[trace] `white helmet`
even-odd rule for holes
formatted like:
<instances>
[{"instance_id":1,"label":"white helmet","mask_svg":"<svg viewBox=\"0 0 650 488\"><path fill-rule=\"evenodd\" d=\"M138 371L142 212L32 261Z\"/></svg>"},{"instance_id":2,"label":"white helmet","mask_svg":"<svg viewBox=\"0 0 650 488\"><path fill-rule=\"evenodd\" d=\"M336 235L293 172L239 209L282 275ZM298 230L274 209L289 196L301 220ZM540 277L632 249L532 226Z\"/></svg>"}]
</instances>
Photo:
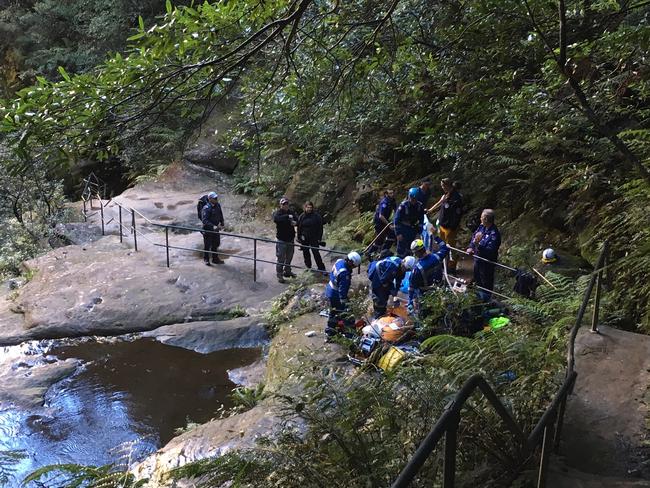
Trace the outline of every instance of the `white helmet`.
<instances>
[{"instance_id":1,"label":"white helmet","mask_svg":"<svg viewBox=\"0 0 650 488\"><path fill-rule=\"evenodd\" d=\"M407 270L411 270L415 267L416 261L415 257L411 256L407 256L403 259L402 263L403 267Z\"/></svg>"},{"instance_id":2,"label":"white helmet","mask_svg":"<svg viewBox=\"0 0 650 488\"><path fill-rule=\"evenodd\" d=\"M555 252L552 248L548 248L543 251L542 256L542 262L547 263L551 263L556 261L557 260L557 256Z\"/></svg>"},{"instance_id":3,"label":"white helmet","mask_svg":"<svg viewBox=\"0 0 650 488\"><path fill-rule=\"evenodd\" d=\"M347 259L353 263L355 267L358 267L361 263L361 257L358 252L352 251L347 255Z\"/></svg>"},{"instance_id":4,"label":"white helmet","mask_svg":"<svg viewBox=\"0 0 650 488\"><path fill-rule=\"evenodd\" d=\"M413 252L422 250L425 248L424 241L421 239L416 239L411 243L410 248Z\"/></svg>"}]
</instances>

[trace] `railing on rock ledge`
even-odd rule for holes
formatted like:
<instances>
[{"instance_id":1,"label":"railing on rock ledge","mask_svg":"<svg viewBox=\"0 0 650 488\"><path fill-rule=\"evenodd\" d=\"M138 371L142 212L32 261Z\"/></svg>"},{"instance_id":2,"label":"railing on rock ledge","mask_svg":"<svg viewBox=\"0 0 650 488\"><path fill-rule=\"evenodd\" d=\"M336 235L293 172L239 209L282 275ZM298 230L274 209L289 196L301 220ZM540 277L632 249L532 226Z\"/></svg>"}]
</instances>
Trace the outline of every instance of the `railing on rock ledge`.
<instances>
[{"instance_id":1,"label":"railing on rock ledge","mask_svg":"<svg viewBox=\"0 0 650 488\"><path fill-rule=\"evenodd\" d=\"M596 266L584 295L575 323L571 330L567 350L567 366L564 381L552 401L527 437L507 408L482 376L473 374L463 385L454 398L445 408L441 416L390 488L405 488L409 486L423 465L435 450L439 441L445 436L443 467L443 488L454 488L456 471L457 434L465 403L478 390L487 400L512 434L518 450L520 460L526 459L539 448L540 452L537 487L542 488L546 486L548 464L551 451L558 451L568 395L572 392L577 376L575 369L575 340L595 287L595 294L591 328L591 332L598 332L597 327L604 270L607 269L609 246L605 240ZM106 186L92 174L86 180L82 195L84 215L86 219L92 215L100 214L102 235L106 234L104 227L114 219L105 220L104 209L110 205L118 206L118 223L120 231L120 242L124 241L123 228L133 236L134 250L138 250L136 218L140 217L149 224L164 229L165 243L161 244L150 240L143 232L139 234L152 244L166 249L166 265L170 266L169 250L204 251L169 245L169 229L197 232L207 232L197 228L156 223L134 209L125 207L114 200L110 200L105 204L101 191L105 192ZM253 261L253 280L257 281L257 262L278 265L277 261L264 260L257 256L258 242L277 244L279 241L266 238L219 232L223 236L253 240L253 257L221 252L216 254ZM99 200L99 212L88 213L88 203L93 211L93 200ZM321 251L342 255L348 254L343 251L318 247ZM130 225L125 226L123 222L123 210L130 218ZM306 269L300 266L292 265L292 267ZM312 247L299 245L293 247Z\"/></svg>"},{"instance_id":2,"label":"railing on rock ledge","mask_svg":"<svg viewBox=\"0 0 650 488\"><path fill-rule=\"evenodd\" d=\"M457 443L457 433L464 405L475 391L479 390L495 410L513 436L521 460L525 459L540 448L540 456L537 480L537 488L544 488L546 484L549 458L552 450L558 451L568 395L572 392L577 376L575 369L575 340L591 297L594 287L596 287L591 332L598 332L597 325L603 274L607 267L609 246L606 240L584 296L574 325L570 333L567 351L567 368L564 382L530 434L527 437L512 416L483 377L479 375L473 375L464 384L452 400L445 408L441 416L390 488L405 488L409 486L423 465L435 450L439 441L445 436L443 468L443 488L453 488L455 484Z\"/></svg>"},{"instance_id":3,"label":"railing on rock ledge","mask_svg":"<svg viewBox=\"0 0 650 488\"><path fill-rule=\"evenodd\" d=\"M115 220L115 218L106 219L105 208L117 207L118 211L117 220L120 242L123 242L124 237L131 236L133 240L134 251L138 251L138 237L144 239L153 246L165 248L166 266L171 268L170 250L176 250L202 253L207 252L211 255L220 255L249 261L253 261L253 281L257 281L258 273L258 263L277 265L283 264L258 257L258 243L277 244L283 242L277 240L256 236L252 236L220 231L207 231L200 228L155 222L133 208L129 208L112 199L104 203L106 187L92 172L84 181L85 185L82 194L84 220L87 221L89 217L99 214L102 235L106 235L106 226ZM207 233L253 241L252 256L219 251L205 251L201 249L170 245L170 231L179 230L185 233ZM138 227L138 218L151 226L162 228L164 233L164 243L156 242L151 233L145 233L142 224ZM315 249L322 252L342 256L347 255L346 251L322 247L309 246L301 244L293 244L294 249ZM291 268L300 269L310 269L304 266L291 264ZM329 271L311 270L317 273L327 275ZM94 206L94 202L98 202L99 207ZM356 271L360 274L360 265ZM130 221L125 225L125 219Z\"/></svg>"}]
</instances>

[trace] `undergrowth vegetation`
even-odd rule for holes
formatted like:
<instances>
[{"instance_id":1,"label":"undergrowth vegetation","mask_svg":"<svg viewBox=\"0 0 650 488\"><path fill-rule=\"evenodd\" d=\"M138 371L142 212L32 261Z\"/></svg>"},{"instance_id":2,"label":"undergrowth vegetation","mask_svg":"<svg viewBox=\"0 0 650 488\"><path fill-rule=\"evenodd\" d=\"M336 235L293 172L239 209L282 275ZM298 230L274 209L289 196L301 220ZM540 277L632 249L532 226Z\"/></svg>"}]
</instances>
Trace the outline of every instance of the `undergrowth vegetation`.
<instances>
[{"instance_id":1,"label":"undergrowth vegetation","mask_svg":"<svg viewBox=\"0 0 650 488\"><path fill-rule=\"evenodd\" d=\"M231 479L239 487L279 486L299 487L349 486L354 487L384 487L390 484L439 417L444 407L467 378L476 373L484 374L525 432L530 431L564 379L567 326L575 317L586 282L583 278L576 283L557 275L549 277L556 287L545 286L539 289L539 301L520 299L512 304L512 324L500 330L480 332L473 337L435 335L423 343L423 355L410 356L388 375L369 371L347 374L332 364L314 368L302 363L295 366L293 374L303 377L304 390L301 395L289 397L276 395L287 423L278 436L261 440L258 447L187 465L172 472L174 478L194 478L200 486L217 487ZM465 486L503 486L514 477L522 465L516 454L515 443L490 406L476 394L465 409L459 434L459 472ZM414 486L430 486L440 480L442 465L439 451L425 466ZM449 298L442 307L457 316L467 304L461 300L452 312Z\"/></svg>"}]
</instances>

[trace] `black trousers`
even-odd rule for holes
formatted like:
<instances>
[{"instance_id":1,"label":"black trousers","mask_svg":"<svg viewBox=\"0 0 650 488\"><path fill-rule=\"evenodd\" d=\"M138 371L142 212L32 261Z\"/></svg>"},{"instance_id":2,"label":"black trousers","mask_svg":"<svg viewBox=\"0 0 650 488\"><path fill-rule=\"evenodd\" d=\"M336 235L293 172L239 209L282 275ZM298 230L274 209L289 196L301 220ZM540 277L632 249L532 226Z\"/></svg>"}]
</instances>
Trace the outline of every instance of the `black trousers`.
<instances>
[{"instance_id":1,"label":"black trousers","mask_svg":"<svg viewBox=\"0 0 650 488\"><path fill-rule=\"evenodd\" d=\"M312 266L311 254L313 254L314 260L316 264L318 270L324 271L326 269L319 251L317 248L319 243L315 242L317 243L304 244L315 248L311 249L306 247L302 247L302 251L305 265L307 268L311 268Z\"/></svg>"},{"instance_id":2,"label":"black trousers","mask_svg":"<svg viewBox=\"0 0 650 488\"><path fill-rule=\"evenodd\" d=\"M494 288L495 265L475 258L474 263L474 281L477 285L492 291ZM485 300L489 300L491 297L491 293L483 290L479 290L479 296Z\"/></svg>"},{"instance_id":3,"label":"black trousers","mask_svg":"<svg viewBox=\"0 0 650 488\"><path fill-rule=\"evenodd\" d=\"M209 262L212 255L212 260L215 261L218 259L218 255L216 253L220 245L220 236L218 232L203 232L204 248L204 261ZM203 229L206 230L211 230L204 226Z\"/></svg>"}]
</instances>

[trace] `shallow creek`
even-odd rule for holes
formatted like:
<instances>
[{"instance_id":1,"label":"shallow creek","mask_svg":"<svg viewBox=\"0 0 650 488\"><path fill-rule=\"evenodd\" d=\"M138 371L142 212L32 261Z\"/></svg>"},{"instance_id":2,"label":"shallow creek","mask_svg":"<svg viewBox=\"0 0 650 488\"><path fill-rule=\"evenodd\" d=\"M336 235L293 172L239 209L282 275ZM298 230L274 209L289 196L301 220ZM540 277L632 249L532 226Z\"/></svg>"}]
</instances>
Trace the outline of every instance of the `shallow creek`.
<instances>
[{"instance_id":1,"label":"shallow creek","mask_svg":"<svg viewBox=\"0 0 650 488\"><path fill-rule=\"evenodd\" d=\"M10 469L12 479L4 486L19 486L19 480L38 467L55 463L72 463L96 465L139 461L172 439L176 429L183 428L190 422L203 423L218 415L219 406L232 406L228 396L235 385L229 378L229 371L252 363L260 357L261 349L235 349L203 354L163 344L151 339L138 339L129 341L96 340L51 341L0 349L0 369L21 371L26 365L75 358L82 361L75 373L51 386L45 395L43 407L25 409L6 401L0 401L0 451L24 451L26 457Z\"/></svg>"}]
</instances>

